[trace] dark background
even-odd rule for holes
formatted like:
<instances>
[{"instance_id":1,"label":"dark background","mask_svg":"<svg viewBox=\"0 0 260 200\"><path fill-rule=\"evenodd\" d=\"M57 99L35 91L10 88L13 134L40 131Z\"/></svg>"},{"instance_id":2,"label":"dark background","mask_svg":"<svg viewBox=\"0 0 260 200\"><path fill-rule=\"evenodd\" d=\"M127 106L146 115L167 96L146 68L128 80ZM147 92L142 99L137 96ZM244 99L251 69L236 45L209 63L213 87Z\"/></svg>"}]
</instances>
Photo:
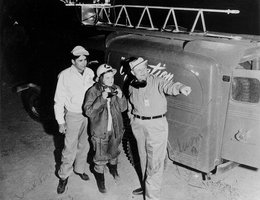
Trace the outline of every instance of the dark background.
<instances>
[{"instance_id":1,"label":"dark background","mask_svg":"<svg viewBox=\"0 0 260 200\"><path fill-rule=\"evenodd\" d=\"M87 35L91 34L91 31L85 27L80 22L80 17L75 9L71 8L65 7L64 3L58 0L2 0L0 5L1 7L0 13L1 45L1 78L4 79L3 75L10 73L12 77L8 76L14 83L21 82L34 82L49 88L55 84L57 75L61 70L70 65L69 53L74 46L82 43ZM179 7L207 8L216 9L233 9L240 10L240 14L236 15L230 14L217 14L207 13L205 16L206 26L207 30L230 33L260 35L260 0L200 0L196 1L192 0L162 0L158 1L152 0L111 0L111 4L150 5L158 6ZM179 25L186 27L190 27L189 16L181 17ZM165 19L162 13L156 13L154 23L159 23L159 18ZM88 0L81 0L81 2L91 2ZM194 19L195 15L191 15Z\"/></svg>"},{"instance_id":2,"label":"dark background","mask_svg":"<svg viewBox=\"0 0 260 200\"><path fill-rule=\"evenodd\" d=\"M53 104L53 94L56 84L58 72L70 65L69 53L75 45L82 44L87 35L92 34L90 30L83 26L81 24L75 10L68 11L64 4L58 0L0 0L0 59L1 91L0 119L3 131L1 129L0 137L5 136L2 141L4 141L5 156L11 157L17 154L20 160L19 165L22 170L17 170L17 158L14 156L12 162L15 167L10 167L10 173L4 176L11 177L10 181L7 179L11 186L8 191L11 191L14 198L18 198L20 193L13 191L13 187L24 192L34 192L33 188L44 181L41 177L37 177L37 174L44 175L46 170L50 179L46 180L46 184L40 184L36 192L39 191L40 195L45 198L46 192L56 198L57 177L52 176L54 169L50 168L48 164L53 162L52 150L54 145L47 134L53 134L56 129L45 123L43 124L45 135L38 125L29 120L20 109L21 105L17 100L17 96L8 91L18 85L29 82L35 83L41 86L43 94L47 94ZM164 6L205 8L220 9L236 9L240 10L240 15L231 15L221 14L213 15L209 14L206 18L207 29L211 31L217 31L229 33L249 34L260 35L260 25L259 21L260 5L260 0L201 0L197 1L185 0L161 0L157 1L151 0L112 0L111 3L122 4L155 5ZM255 174L248 175L245 171L238 171L232 176L235 184L242 183L240 187L244 187L244 184L251 184L253 191L256 187ZM237 190L228 185L224 184L221 180L213 183L215 187L206 187L212 190L215 198L215 191L226 192L232 197L237 194ZM78 198L83 189L77 186L83 183L79 182L75 185L75 194L69 193L69 198L73 197ZM176 179L175 185L191 180L191 172L188 178L186 170L182 179ZM57 150L62 149L57 143L57 139L54 137L55 155ZM181 173L176 166L176 171L170 171L170 175ZM125 171L129 180L132 179L133 174ZM32 179L28 186L28 175L33 174ZM47 155L49 162L42 158L42 154ZM205 191L199 188L195 195ZM96 189L96 185L93 184L89 190ZM225 177L227 183L234 182ZM89 191L87 189L83 195L88 195ZM187 19L183 18L182 22L185 24ZM184 192L187 188L186 183L184 188ZM246 195L241 193L243 199ZM158 12L158 20L161 14ZM0 179L3 178L0 171ZM34 158L38 158L36 163ZM49 187L45 188L47 183ZM39 151L42 147L43 151ZM246 187L240 191L248 188Z\"/></svg>"},{"instance_id":3,"label":"dark background","mask_svg":"<svg viewBox=\"0 0 260 200\"><path fill-rule=\"evenodd\" d=\"M259 24L260 16L260 0L180 0L156 0L158 1L152 0L122 0L118 1L114 0L116 3L120 1L120 4L124 4L123 2L127 2L125 4L150 5L162 6L175 7L203 8L218 9L227 9L240 10L240 14L236 15L218 14L213 14L215 15L209 18L205 17L207 29L222 32L242 34L247 34L260 35L260 22Z\"/></svg>"}]
</instances>

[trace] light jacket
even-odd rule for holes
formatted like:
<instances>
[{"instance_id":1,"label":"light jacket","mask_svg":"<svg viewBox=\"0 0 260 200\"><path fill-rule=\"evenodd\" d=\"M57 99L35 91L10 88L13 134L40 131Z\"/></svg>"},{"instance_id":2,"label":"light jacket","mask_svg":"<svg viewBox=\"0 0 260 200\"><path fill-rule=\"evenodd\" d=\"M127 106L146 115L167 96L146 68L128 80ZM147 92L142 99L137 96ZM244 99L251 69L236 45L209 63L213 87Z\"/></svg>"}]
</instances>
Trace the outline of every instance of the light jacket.
<instances>
[{"instance_id":1,"label":"light jacket","mask_svg":"<svg viewBox=\"0 0 260 200\"><path fill-rule=\"evenodd\" d=\"M94 83L93 79L94 77L94 73L90 68L86 67L82 76L80 73L79 73L74 65L70 65L72 66L62 71L59 75L54 99L55 103L54 105L55 117L58 123L61 124L65 123L64 116L65 112L65 108L68 111L76 113L82 113L82 106L84 98L86 92Z\"/></svg>"},{"instance_id":2,"label":"light jacket","mask_svg":"<svg viewBox=\"0 0 260 200\"><path fill-rule=\"evenodd\" d=\"M85 99L83 106L84 114L89 117L90 121L90 127L91 135L95 137L102 138L106 137L107 130L108 124L108 115L107 100L102 97L102 95L103 89L99 82L95 84L95 85L90 88L86 94ZM110 109L112 117L112 126L114 131L115 137L116 138L124 133L124 129L122 113L123 112L127 109L127 101L124 95L123 95L121 99L117 96L116 95L112 97L111 98L110 105ZM120 87L116 86L114 87L118 88Z\"/></svg>"}]
</instances>

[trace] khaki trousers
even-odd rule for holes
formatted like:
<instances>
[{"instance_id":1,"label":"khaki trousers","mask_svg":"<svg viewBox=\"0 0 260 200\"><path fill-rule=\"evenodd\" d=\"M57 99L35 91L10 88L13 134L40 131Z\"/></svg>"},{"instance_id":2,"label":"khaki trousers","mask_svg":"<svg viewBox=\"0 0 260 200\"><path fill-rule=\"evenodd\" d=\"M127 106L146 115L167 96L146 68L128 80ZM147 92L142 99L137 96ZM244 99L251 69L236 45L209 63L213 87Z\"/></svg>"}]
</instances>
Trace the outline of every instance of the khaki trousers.
<instances>
[{"instance_id":1,"label":"khaki trousers","mask_svg":"<svg viewBox=\"0 0 260 200\"><path fill-rule=\"evenodd\" d=\"M77 113L67 112L65 119L67 125L67 129L65 135L64 148L62 152L62 160L61 158L62 163L61 165L58 173L61 179L64 179L68 177L73 171L73 163L74 165L74 171L77 173L84 173L87 162L87 155L89 151L88 133L87 132L88 119L81 114L82 113Z\"/></svg>"},{"instance_id":2,"label":"khaki trousers","mask_svg":"<svg viewBox=\"0 0 260 200\"><path fill-rule=\"evenodd\" d=\"M166 154L167 143L168 135L168 123L166 117L162 118L155 119L149 120L143 120L135 118L131 125L134 135L137 141L138 150L141 164L141 168L143 177L143 180L145 184L145 200L159 200L161 195L161 187L163 175L164 167L164 161Z\"/></svg>"}]
</instances>

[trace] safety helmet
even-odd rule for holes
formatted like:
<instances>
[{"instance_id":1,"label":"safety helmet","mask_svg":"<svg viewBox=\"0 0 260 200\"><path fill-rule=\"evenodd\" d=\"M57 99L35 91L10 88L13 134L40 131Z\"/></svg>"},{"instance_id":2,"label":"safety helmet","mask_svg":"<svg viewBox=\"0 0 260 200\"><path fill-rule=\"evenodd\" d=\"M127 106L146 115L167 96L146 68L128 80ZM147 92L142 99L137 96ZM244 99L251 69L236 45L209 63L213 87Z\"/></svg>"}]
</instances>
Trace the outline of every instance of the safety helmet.
<instances>
[{"instance_id":1,"label":"safety helmet","mask_svg":"<svg viewBox=\"0 0 260 200\"><path fill-rule=\"evenodd\" d=\"M96 81L97 80L98 82L99 77L103 74L110 72L112 72L114 76L115 73L116 75L117 70L111 67L111 66L107 64L103 64L99 66L96 73L97 75Z\"/></svg>"}]
</instances>

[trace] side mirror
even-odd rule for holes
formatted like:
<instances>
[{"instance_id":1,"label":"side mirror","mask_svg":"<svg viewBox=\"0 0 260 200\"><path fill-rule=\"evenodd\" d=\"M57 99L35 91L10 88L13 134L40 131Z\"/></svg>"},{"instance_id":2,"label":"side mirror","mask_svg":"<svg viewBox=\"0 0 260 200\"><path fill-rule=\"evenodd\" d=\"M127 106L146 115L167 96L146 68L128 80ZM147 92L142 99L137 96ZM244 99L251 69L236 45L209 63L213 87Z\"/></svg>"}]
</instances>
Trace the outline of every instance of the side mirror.
<instances>
[{"instance_id":1,"label":"side mirror","mask_svg":"<svg viewBox=\"0 0 260 200\"><path fill-rule=\"evenodd\" d=\"M96 71L97 67L98 69L99 63L97 60L93 60L95 61L91 61L88 63L88 67L94 71Z\"/></svg>"}]
</instances>

